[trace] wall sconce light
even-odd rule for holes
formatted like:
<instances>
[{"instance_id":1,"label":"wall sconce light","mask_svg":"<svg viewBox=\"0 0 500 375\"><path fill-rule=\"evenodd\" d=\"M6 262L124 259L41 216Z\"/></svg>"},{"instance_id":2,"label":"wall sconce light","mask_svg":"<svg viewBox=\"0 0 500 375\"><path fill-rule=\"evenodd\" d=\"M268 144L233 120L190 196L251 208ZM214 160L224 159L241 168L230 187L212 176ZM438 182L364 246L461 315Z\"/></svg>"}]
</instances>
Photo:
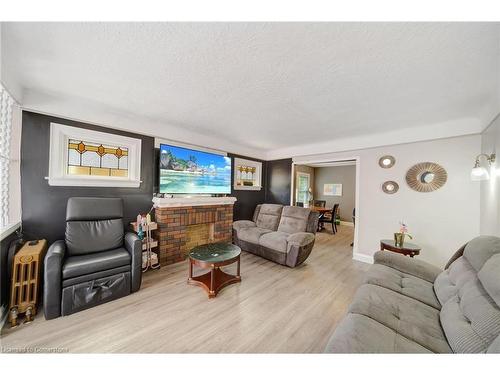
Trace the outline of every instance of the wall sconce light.
<instances>
[{"instance_id":1,"label":"wall sconce light","mask_svg":"<svg viewBox=\"0 0 500 375\"><path fill-rule=\"evenodd\" d=\"M480 165L480 158L483 157L487 160L489 165L491 166L491 164L495 162L496 158L496 155L494 154L489 155L485 154L479 154L476 158L475 164L471 172L471 180L473 181L477 181L488 180L490 176L488 170L484 167Z\"/></svg>"}]
</instances>

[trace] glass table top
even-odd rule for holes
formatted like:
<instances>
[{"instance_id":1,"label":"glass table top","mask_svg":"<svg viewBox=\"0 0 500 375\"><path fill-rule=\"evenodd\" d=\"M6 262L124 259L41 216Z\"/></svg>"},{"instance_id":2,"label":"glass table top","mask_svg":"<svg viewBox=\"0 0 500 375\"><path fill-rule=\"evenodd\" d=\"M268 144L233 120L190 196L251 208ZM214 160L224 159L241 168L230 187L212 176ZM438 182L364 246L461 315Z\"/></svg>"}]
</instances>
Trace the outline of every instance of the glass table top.
<instances>
[{"instance_id":1,"label":"glass table top","mask_svg":"<svg viewBox=\"0 0 500 375\"><path fill-rule=\"evenodd\" d=\"M227 243L212 243L198 246L192 249L189 253L189 257L196 260L207 262L216 263L225 261L233 259L241 254L241 249L237 246L233 244Z\"/></svg>"}]
</instances>

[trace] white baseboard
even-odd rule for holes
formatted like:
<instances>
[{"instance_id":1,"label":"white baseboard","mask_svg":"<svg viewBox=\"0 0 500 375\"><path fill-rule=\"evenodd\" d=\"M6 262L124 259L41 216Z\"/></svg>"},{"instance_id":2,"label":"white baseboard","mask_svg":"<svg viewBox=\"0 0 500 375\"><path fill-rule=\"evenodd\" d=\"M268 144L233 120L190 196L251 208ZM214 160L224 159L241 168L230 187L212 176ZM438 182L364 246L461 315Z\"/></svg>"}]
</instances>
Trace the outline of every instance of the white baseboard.
<instances>
[{"instance_id":1,"label":"white baseboard","mask_svg":"<svg viewBox=\"0 0 500 375\"><path fill-rule=\"evenodd\" d=\"M340 221L340 225L342 225L354 227L354 223L352 222Z\"/></svg>"},{"instance_id":2,"label":"white baseboard","mask_svg":"<svg viewBox=\"0 0 500 375\"><path fill-rule=\"evenodd\" d=\"M373 264L374 262L373 256L368 255L359 253L353 253L353 259L359 261L366 263Z\"/></svg>"}]
</instances>

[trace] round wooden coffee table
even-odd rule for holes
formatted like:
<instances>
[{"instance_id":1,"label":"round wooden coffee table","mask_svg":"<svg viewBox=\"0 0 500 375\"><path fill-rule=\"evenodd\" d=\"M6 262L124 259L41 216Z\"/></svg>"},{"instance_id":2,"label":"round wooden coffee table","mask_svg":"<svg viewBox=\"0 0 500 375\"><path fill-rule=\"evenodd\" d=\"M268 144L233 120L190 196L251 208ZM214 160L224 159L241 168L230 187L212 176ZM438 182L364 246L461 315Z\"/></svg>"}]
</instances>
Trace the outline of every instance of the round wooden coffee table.
<instances>
[{"instance_id":1,"label":"round wooden coffee table","mask_svg":"<svg viewBox=\"0 0 500 375\"><path fill-rule=\"evenodd\" d=\"M380 250L387 250L395 252L402 254L406 256L414 257L414 256L419 254L421 250L420 246L410 243L404 242L402 247L396 246L394 240L385 239L380 241Z\"/></svg>"},{"instance_id":2,"label":"round wooden coffee table","mask_svg":"<svg viewBox=\"0 0 500 375\"><path fill-rule=\"evenodd\" d=\"M240 272L240 259L241 249L236 245L228 243L214 243L212 244L207 244L195 247L189 253L189 273L188 284L196 285L200 286L206 290L209 298L214 298L221 289L227 285L241 281ZM224 272L219 268L237 262L237 271L235 276ZM210 269L210 271L198 276L193 276L193 264L204 269Z\"/></svg>"}]
</instances>

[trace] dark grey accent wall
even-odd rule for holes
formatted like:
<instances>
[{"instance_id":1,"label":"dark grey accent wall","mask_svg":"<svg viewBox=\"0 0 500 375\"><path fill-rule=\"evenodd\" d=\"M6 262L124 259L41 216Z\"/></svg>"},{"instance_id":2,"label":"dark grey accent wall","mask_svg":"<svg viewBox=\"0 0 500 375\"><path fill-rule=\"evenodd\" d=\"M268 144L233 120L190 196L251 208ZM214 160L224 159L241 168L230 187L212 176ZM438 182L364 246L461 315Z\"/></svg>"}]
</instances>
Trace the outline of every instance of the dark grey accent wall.
<instances>
[{"instance_id":1,"label":"dark grey accent wall","mask_svg":"<svg viewBox=\"0 0 500 375\"><path fill-rule=\"evenodd\" d=\"M154 138L70 120L24 111L23 116L21 150L21 176L23 211L22 215L23 227L26 238L46 238L50 243L58 239L64 238L66 202L70 196L110 196L124 198L125 221L133 220L138 213L148 211L152 204L151 199L158 186L158 166L157 162L158 154L154 147ZM143 182L139 188L64 187L60 186L50 186L45 178L48 174L50 122L56 122L61 124L138 138L142 140L141 178ZM233 154L229 154L231 158L239 157L263 162L263 189L259 191L231 191L237 199L234 209L234 220L251 219L256 205L264 202L290 205L291 169L292 159L275 160L267 162Z\"/></svg>"},{"instance_id":2,"label":"dark grey accent wall","mask_svg":"<svg viewBox=\"0 0 500 375\"><path fill-rule=\"evenodd\" d=\"M26 238L45 238L51 243L56 240L64 238L65 226L65 211L68 198L76 196L115 197L121 197L124 201L124 214L126 223L134 219L138 213L148 211L152 204L153 187L154 143L154 138L55 117L24 111L22 125L21 150L21 174L22 216L23 228ZM65 125L122 135L141 139L141 178L142 182L139 188L79 187L50 186L45 178L48 174L49 157L50 125L51 121Z\"/></svg>"},{"instance_id":3,"label":"dark grey accent wall","mask_svg":"<svg viewBox=\"0 0 500 375\"><path fill-rule=\"evenodd\" d=\"M266 185L265 203L273 203L277 204L290 205L291 193L291 175L292 159L283 159L279 160L267 161L266 176Z\"/></svg>"},{"instance_id":4,"label":"dark grey accent wall","mask_svg":"<svg viewBox=\"0 0 500 375\"><path fill-rule=\"evenodd\" d=\"M234 175L235 171L234 162L234 158L239 158L261 162L262 162L262 183L263 187L260 191L238 190L232 189L231 195L237 198L234 206L233 217L234 220L252 220L254 211L256 206L257 205L265 202L266 188L266 176L267 162L260 160L233 154L228 154L232 161L232 181L234 181Z\"/></svg>"},{"instance_id":5,"label":"dark grey accent wall","mask_svg":"<svg viewBox=\"0 0 500 375\"><path fill-rule=\"evenodd\" d=\"M356 165L348 165L346 166L341 166L323 167L315 168L314 199L322 200L326 200L326 207L333 207L334 203L339 203L339 216L342 221L352 222L352 214L355 204ZM324 184L342 184L342 196L326 196L323 194L324 190Z\"/></svg>"}]
</instances>

